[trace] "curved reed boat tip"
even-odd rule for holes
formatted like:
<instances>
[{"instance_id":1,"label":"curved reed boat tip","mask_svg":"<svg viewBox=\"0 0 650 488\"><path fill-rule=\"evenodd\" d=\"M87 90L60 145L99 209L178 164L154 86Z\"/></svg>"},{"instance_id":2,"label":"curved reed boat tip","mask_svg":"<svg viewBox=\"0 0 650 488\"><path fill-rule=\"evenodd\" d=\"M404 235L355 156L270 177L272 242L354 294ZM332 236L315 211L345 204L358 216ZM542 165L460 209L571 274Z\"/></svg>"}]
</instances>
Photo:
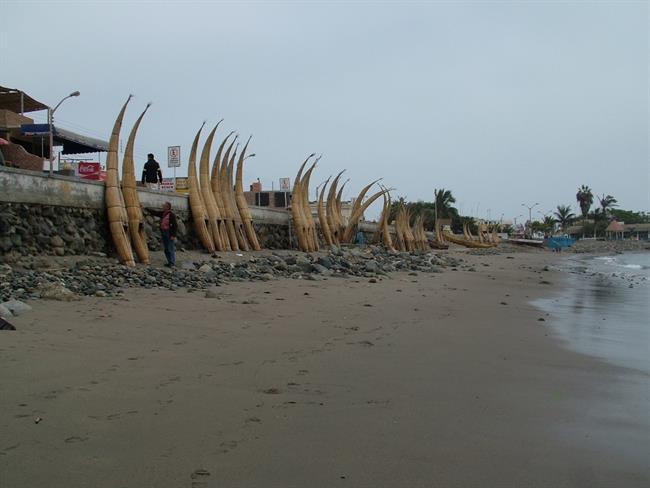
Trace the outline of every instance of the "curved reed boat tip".
<instances>
[{"instance_id":1,"label":"curved reed boat tip","mask_svg":"<svg viewBox=\"0 0 650 488\"><path fill-rule=\"evenodd\" d=\"M136 135L142 120L152 103L148 103L143 111L136 121L131 131L127 142L123 159L122 190L128 221L128 227L131 240L132 246L140 262L147 265L149 262L149 256L144 225L144 219L136 186L135 169L133 154Z\"/></svg>"},{"instance_id":2,"label":"curved reed boat tip","mask_svg":"<svg viewBox=\"0 0 650 488\"><path fill-rule=\"evenodd\" d=\"M123 105L115 121L109 141L106 163L105 200L107 209L109 226L112 238L118 255L121 262L127 266L134 266L135 262L128 236L128 217L124 200L119 183L119 165L118 154L119 136L123 119L127 106L133 96L130 94L126 101Z\"/></svg>"}]
</instances>

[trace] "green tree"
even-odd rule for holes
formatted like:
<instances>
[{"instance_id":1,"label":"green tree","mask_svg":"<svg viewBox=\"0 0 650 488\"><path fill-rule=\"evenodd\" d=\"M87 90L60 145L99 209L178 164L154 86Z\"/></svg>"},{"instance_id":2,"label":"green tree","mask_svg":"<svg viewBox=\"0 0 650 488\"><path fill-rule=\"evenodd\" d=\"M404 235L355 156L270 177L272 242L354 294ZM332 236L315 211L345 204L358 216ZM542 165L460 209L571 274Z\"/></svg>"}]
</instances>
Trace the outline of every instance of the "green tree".
<instances>
[{"instance_id":1,"label":"green tree","mask_svg":"<svg viewBox=\"0 0 650 488\"><path fill-rule=\"evenodd\" d=\"M560 225L563 231L564 231L569 224L575 219L575 215L572 211L570 205L558 205L554 214L556 220Z\"/></svg>"},{"instance_id":2,"label":"green tree","mask_svg":"<svg viewBox=\"0 0 650 488\"><path fill-rule=\"evenodd\" d=\"M593 203L593 194L591 189L586 185L582 185L578 190L576 195L576 199L579 205L581 212L583 220L583 238L584 236L584 228L589 211L590 208Z\"/></svg>"},{"instance_id":3,"label":"green tree","mask_svg":"<svg viewBox=\"0 0 650 488\"><path fill-rule=\"evenodd\" d=\"M456 199L453 196L450 190L446 190L444 188L440 189L434 189L435 203L435 208L437 212L438 217L443 218L450 218L452 219L458 216L458 211L452 204L456 203Z\"/></svg>"},{"instance_id":4,"label":"green tree","mask_svg":"<svg viewBox=\"0 0 650 488\"><path fill-rule=\"evenodd\" d=\"M607 227L607 223L610 212L613 207L617 206L617 200L612 196L603 194L601 197L597 197L601 208L597 208L594 212L594 239L597 235L597 230L599 234L600 232L604 233L604 229Z\"/></svg>"},{"instance_id":5,"label":"green tree","mask_svg":"<svg viewBox=\"0 0 650 488\"><path fill-rule=\"evenodd\" d=\"M611 208L610 211L610 215L615 219L626 224L650 223L650 214L643 212L637 212L628 210Z\"/></svg>"}]
</instances>

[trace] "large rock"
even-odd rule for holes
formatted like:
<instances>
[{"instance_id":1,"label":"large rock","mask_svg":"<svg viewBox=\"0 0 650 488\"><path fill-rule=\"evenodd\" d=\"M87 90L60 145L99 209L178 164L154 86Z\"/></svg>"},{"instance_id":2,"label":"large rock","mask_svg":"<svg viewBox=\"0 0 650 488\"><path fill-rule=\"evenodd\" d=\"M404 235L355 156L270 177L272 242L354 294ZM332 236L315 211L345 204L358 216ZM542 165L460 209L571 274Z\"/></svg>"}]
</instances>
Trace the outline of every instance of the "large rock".
<instances>
[{"instance_id":1,"label":"large rock","mask_svg":"<svg viewBox=\"0 0 650 488\"><path fill-rule=\"evenodd\" d=\"M54 247L62 247L64 246L64 242L62 238L60 236L56 235L50 238L50 242L53 248Z\"/></svg>"},{"instance_id":2,"label":"large rock","mask_svg":"<svg viewBox=\"0 0 650 488\"><path fill-rule=\"evenodd\" d=\"M63 285L59 283L43 283L39 288L39 292L42 298L45 299L61 301L68 301L79 300L79 298L70 290Z\"/></svg>"},{"instance_id":3,"label":"large rock","mask_svg":"<svg viewBox=\"0 0 650 488\"><path fill-rule=\"evenodd\" d=\"M12 312L3 304L0 304L0 318L8 318L13 316Z\"/></svg>"},{"instance_id":4,"label":"large rock","mask_svg":"<svg viewBox=\"0 0 650 488\"><path fill-rule=\"evenodd\" d=\"M365 264L365 271L373 273L377 273L378 269L379 269L377 261L373 260L368 260Z\"/></svg>"},{"instance_id":5,"label":"large rock","mask_svg":"<svg viewBox=\"0 0 650 488\"><path fill-rule=\"evenodd\" d=\"M23 302L18 300L12 299L1 304L3 307L10 311L12 315L18 316L24 313L31 311L32 307Z\"/></svg>"}]
</instances>

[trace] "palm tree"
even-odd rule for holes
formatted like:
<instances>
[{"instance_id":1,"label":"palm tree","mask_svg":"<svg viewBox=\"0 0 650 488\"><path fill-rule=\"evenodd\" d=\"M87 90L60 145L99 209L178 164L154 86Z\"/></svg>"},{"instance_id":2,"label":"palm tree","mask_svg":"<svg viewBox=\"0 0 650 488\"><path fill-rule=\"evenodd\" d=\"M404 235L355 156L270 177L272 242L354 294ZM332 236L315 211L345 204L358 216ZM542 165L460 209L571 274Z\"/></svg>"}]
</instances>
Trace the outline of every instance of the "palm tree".
<instances>
[{"instance_id":1,"label":"palm tree","mask_svg":"<svg viewBox=\"0 0 650 488\"><path fill-rule=\"evenodd\" d=\"M568 205L558 205L556 210L554 213L556 220L561 226L562 231L564 231L567 225L575 218L575 214L571 211L571 207Z\"/></svg>"},{"instance_id":2,"label":"palm tree","mask_svg":"<svg viewBox=\"0 0 650 488\"><path fill-rule=\"evenodd\" d=\"M584 237L584 228L588 214L590 208L593 203L593 194L591 189L586 185L582 185L578 190L576 195L576 199L580 207L583 220L583 239Z\"/></svg>"},{"instance_id":3,"label":"palm tree","mask_svg":"<svg viewBox=\"0 0 650 488\"><path fill-rule=\"evenodd\" d=\"M458 210L451 205L457 201L453 196L450 190L441 189L439 190L434 190L435 200L435 205L437 216L444 218L455 218L458 214Z\"/></svg>"},{"instance_id":4,"label":"palm tree","mask_svg":"<svg viewBox=\"0 0 650 488\"><path fill-rule=\"evenodd\" d=\"M604 193L602 197L598 197L601 208L601 212L604 217L607 217L611 208L617 206L617 200L613 196L609 195L605 196Z\"/></svg>"},{"instance_id":5,"label":"palm tree","mask_svg":"<svg viewBox=\"0 0 650 488\"><path fill-rule=\"evenodd\" d=\"M597 225L597 221L601 219L606 221L607 220L611 210L613 207L617 206L617 200L613 196L604 194L600 197L598 197L599 203L601 208L595 210L594 215L594 238L596 237Z\"/></svg>"},{"instance_id":6,"label":"palm tree","mask_svg":"<svg viewBox=\"0 0 650 488\"><path fill-rule=\"evenodd\" d=\"M543 221L542 224L544 231L548 233L553 233L555 229L556 221L552 216L548 215L546 216L545 216Z\"/></svg>"}]
</instances>

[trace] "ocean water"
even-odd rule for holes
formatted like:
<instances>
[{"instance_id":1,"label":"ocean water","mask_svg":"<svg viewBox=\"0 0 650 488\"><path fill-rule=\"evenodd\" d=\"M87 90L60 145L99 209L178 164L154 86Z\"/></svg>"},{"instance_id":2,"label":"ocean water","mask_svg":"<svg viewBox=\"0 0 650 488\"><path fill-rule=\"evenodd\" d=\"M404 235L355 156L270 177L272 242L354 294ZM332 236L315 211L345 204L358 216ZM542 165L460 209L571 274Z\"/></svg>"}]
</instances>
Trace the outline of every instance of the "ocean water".
<instances>
[{"instance_id":1,"label":"ocean water","mask_svg":"<svg viewBox=\"0 0 650 488\"><path fill-rule=\"evenodd\" d=\"M534 305L550 313L552 317L547 323L566 347L581 353L597 357L610 363L650 374L650 253L627 253L609 256L568 258L561 266L568 274L568 286L555 296L535 301Z\"/></svg>"}]
</instances>

